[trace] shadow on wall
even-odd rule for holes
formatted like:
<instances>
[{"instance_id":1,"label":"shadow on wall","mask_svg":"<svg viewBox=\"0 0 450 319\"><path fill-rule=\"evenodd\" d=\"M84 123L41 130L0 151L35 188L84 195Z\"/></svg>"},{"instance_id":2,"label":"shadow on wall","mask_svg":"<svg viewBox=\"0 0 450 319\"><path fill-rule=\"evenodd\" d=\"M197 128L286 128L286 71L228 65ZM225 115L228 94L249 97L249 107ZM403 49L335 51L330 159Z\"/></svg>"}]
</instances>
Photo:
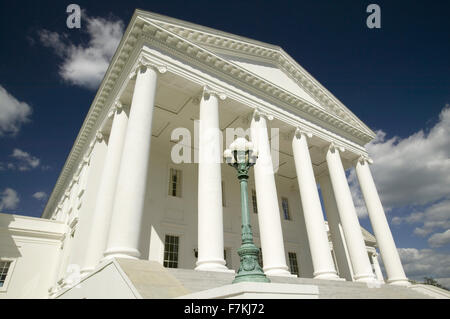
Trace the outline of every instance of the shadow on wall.
<instances>
[{"instance_id":1,"label":"shadow on wall","mask_svg":"<svg viewBox=\"0 0 450 319\"><path fill-rule=\"evenodd\" d=\"M0 258L17 258L22 256L20 252L19 248L16 244L13 238L13 233L10 226L13 224L16 218L14 215L4 213L0 213Z\"/></svg>"}]
</instances>

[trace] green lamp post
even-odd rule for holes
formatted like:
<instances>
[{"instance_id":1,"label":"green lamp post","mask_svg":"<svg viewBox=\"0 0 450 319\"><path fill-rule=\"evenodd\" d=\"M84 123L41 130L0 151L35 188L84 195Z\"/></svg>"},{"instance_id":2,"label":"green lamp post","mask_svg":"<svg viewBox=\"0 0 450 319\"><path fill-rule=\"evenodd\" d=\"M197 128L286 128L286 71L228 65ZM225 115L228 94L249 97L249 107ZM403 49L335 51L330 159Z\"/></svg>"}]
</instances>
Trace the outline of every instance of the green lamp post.
<instances>
[{"instance_id":1,"label":"green lamp post","mask_svg":"<svg viewBox=\"0 0 450 319\"><path fill-rule=\"evenodd\" d=\"M233 283L246 282L271 282L264 273L258 261L259 249L254 245L252 232L250 222L250 217L248 205L248 194L247 187L249 170L255 163L257 158L257 154L253 149L253 144L244 138L238 138L230 145L230 149L225 150L224 155L226 162L237 170L237 176L240 183L241 197L241 202L242 224L241 228L242 244L238 251L240 258L240 266Z\"/></svg>"}]
</instances>

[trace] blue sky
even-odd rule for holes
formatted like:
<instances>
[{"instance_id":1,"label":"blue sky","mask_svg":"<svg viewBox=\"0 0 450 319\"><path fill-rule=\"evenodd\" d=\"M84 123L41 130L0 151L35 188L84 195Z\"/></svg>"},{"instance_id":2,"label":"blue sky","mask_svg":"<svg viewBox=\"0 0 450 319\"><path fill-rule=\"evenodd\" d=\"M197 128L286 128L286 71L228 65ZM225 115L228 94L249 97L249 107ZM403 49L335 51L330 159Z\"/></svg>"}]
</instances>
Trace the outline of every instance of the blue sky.
<instances>
[{"instance_id":1,"label":"blue sky","mask_svg":"<svg viewBox=\"0 0 450 319\"><path fill-rule=\"evenodd\" d=\"M450 132L450 87L449 1L373 1L381 6L381 29L368 29L366 23L368 1L223 1L129 1L125 2L101 1L75 1L83 10L81 29L67 29L66 24L68 1L0 1L0 8L0 208L1 212L40 216L89 108L102 75L102 63L95 63L100 68L92 73L68 72L67 68L81 65L90 55L99 62L107 63L136 7L280 46L377 133L377 139L367 147L375 162L371 168L408 276L418 279L430 274L450 287L450 145L447 140ZM348 172L362 226L371 229L353 172Z\"/></svg>"}]
</instances>

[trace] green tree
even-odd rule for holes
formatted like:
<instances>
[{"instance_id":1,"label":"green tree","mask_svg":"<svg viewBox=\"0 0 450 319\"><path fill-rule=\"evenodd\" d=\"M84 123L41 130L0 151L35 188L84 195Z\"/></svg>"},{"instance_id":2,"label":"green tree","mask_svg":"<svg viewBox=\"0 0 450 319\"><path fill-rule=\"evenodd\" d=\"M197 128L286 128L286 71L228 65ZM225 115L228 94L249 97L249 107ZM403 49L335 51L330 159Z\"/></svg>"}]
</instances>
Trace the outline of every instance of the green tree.
<instances>
[{"instance_id":1,"label":"green tree","mask_svg":"<svg viewBox=\"0 0 450 319\"><path fill-rule=\"evenodd\" d=\"M422 283L426 284L431 285L447 290L449 290L449 289L443 286L437 281L434 278L430 277L424 277L424 282Z\"/></svg>"}]
</instances>

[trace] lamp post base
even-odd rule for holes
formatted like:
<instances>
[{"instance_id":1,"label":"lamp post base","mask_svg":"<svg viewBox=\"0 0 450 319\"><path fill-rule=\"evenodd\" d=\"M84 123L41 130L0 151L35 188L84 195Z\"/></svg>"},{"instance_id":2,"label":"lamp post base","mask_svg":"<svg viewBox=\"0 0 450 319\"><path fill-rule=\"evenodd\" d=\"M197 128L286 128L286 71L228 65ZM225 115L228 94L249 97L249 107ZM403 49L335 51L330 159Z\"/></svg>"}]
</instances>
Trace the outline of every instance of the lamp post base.
<instances>
[{"instance_id":1,"label":"lamp post base","mask_svg":"<svg viewBox=\"0 0 450 319\"><path fill-rule=\"evenodd\" d=\"M259 250L253 243L246 243L241 246L238 250L238 254L240 257L240 267L236 276L232 283L247 282L265 282L267 283L271 281L266 277L263 271L258 262Z\"/></svg>"}]
</instances>

